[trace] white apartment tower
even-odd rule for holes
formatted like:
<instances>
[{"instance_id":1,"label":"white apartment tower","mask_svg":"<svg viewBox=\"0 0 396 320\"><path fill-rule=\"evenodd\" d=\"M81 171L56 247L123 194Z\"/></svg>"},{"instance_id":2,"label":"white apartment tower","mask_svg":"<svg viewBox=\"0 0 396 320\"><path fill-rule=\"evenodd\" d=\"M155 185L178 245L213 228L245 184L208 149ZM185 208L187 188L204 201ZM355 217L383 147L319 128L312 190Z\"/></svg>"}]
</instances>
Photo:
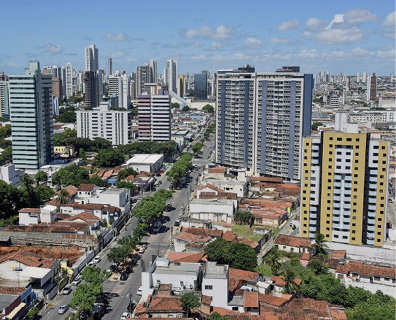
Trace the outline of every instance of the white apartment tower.
<instances>
[{"instance_id":1,"label":"white apartment tower","mask_svg":"<svg viewBox=\"0 0 396 320\"><path fill-rule=\"evenodd\" d=\"M128 144L130 142L129 138L130 126L130 111L120 111L110 110L108 101L102 101L99 108L95 108L92 110L76 110L77 122L77 137L93 139L98 137L103 138L111 142L113 146Z\"/></svg>"},{"instance_id":2,"label":"white apartment tower","mask_svg":"<svg viewBox=\"0 0 396 320\"><path fill-rule=\"evenodd\" d=\"M253 67L245 66L236 70L219 70L217 77L216 114L216 162L223 165L246 168L253 174L283 177L287 179L300 179L299 167L301 150L300 146L302 137L309 135L311 131L311 115L313 78L312 74L303 74L299 72L299 67L284 67L273 73L256 73Z\"/></svg>"},{"instance_id":3,"label":"white apartment tower","mask_svg":"<svg viewBox=\"0 0 396 320\"><path fill-rule=\"evenodd\" d=\"M170 99L170 95L140 95L138 98L138 114L139 134L138 141L169 141L171 136L171 122Z\"/></svg>"},{"instance_id":4,"label":"white apartment tower","mask_svg":"<svg viewBox=\"0 0 396 320\"><path fill-rule=\"evenodd\" d=\"M118 106L123 108L128 109L129 104L131 99L130 98L129 90L130 80L128 76L129 75L124 74L122 75L113 75L108 77L108 95L110 96L114 95L118 97Z\"/></svg>"},{"instance_id":5,"label":"white apartment tower","mask_svg":"<svg viewBox=\"0 0 396 320\"><path fill-rule=\"evenodd\" d=\"M18 169L36 170L42 166L48 164L53 158L53 128L52 91L52 84L51 75L42 75L38 61L31 61L25 71L24 75L13 75L9 77L10 95L11 124L12 128L12 144L13 162Z\"/></svg>"},{"instance_id":6,"label":"white apartment tower","mask_svg":"<svg viewBox=\"0 0 396 320\"><path fill-rule=\"evenodd\" d=\"M158 81L157 61L152 59L149 61L150 75L150 83L157 83Z\"/></svg>"},{"instance_id":7,"label":"white apartment tower","mask_svg":"<svg viewBox=\"0 0 396 320\"><path fill-rule=\"evenodd\" d=\"M85 49L85 71L91 71L95 72L99 70L98 55L98 48L96 48L94 44L87 47Z\"/></svg>"},{"instance_id":8,"label":"white apartment tower","mask_svg":"<svg viewBox=\"0 0 396 320\"><path fill-rule=\"evenodd\" d=\"M73 70L72 65L71 63L67 63L65 67L65 82L66 98L73 96Z\"/></svg>"},{"instance_id":9,"label":"white apartment tower","mask_svg":"<svg viewBox=\"0 0 396 320\"><path fill-rule=\"evenodd\" d=\"M165 80L168 87L169 92L172 92L177 94L176 82L177 76L177 61L170 59L172 60L167 60L166 71Z\"/></svg>"}]
</instances>

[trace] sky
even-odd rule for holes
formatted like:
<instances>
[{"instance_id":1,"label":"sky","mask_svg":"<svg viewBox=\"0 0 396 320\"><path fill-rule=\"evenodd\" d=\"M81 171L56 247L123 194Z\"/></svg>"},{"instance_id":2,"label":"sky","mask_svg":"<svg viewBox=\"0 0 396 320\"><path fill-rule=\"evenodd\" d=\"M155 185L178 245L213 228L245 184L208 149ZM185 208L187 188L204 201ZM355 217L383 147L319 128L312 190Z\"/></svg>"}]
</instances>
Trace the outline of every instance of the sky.
<instances>
[{"instance_id":1,"label":"sky","mask_svg":"<svg viewBox=\"0 0 396 320\"><path fill-rule=\"evenodd\" d=\"M175 59L178 63L178 73L199 73L205 69L213 73L220 69L236 68L246 64L254 65L257 72L271 72L283 65L300 65L302 72L315 74L322 70L334 74L342 72L348 75L366 72L388 75L395 70L395 3L390 0L335 0L329 1L313 0L209 0L150 0L94 0L1 0L2 20L2 33L0 45L0 70L8 74L21 74L30 60L39 60L41 65L54 65L63 66L68 62L73 63L73 68L82 70L84 66L84 48L93 43L99 48L99 67L107 70L107 58L113 57L113 70L134 72L137 66L148 63L150 58L158 60L158 72L162 74L167 59Z\"/></svg>"}]
</instances>

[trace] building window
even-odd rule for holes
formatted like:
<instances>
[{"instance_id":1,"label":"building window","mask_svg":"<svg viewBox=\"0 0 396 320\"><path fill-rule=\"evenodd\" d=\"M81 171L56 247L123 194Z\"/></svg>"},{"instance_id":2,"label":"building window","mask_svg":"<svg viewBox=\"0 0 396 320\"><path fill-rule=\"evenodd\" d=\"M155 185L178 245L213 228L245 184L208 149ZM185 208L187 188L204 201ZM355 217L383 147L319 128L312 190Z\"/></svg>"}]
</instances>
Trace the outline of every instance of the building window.
<instances>
[{"instance_id":1,"label":"building window","mask_svg":"<svg viewBox=\"0 0 396 320\"><path fill-rule=\"evenodd\" d=\"M205 290L213 290L213 286L211 285L205 285Z\"/></svg>"},{"instance_id":2,"label":"building window","mask_svg":"<svg viewBox=\"0 0 396 320\"><path fill-rule=\"evenodd\" d=\"M375 281L380 281L380 277L376 276L373 277Z\"/></svg>"},{"instance_id":3,"label":"building window","mask_svg":"<svg viewBox=\"0 0 396 320\"><path fill-rule=\"evenodd\" d=\"M350 238L354 241L355 239L355 237Z\"/></svg>"},{"instance_id":4,"label":"building window","mask_svg":"<svg viewBox=\"0 0 396 320\"><path fill-rule=\"evenodd\" d=\"M232 310L237 311L238 311L239 308L237 307L232 307Z\"/></svg>"}]
</instances>

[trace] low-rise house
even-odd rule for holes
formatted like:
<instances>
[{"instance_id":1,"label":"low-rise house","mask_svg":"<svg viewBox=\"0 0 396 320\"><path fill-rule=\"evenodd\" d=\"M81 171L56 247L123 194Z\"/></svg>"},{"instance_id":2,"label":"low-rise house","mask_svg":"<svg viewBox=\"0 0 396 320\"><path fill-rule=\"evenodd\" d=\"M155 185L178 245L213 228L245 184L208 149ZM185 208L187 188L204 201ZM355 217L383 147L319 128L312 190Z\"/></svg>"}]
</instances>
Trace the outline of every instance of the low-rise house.
<instances>
[{"instance_id":1,"label":"low-rise house","mask_svg":"<svg viewBox=\"0 0 396 320\"><path fill-rule=\"evenodd\" d=\"M74 202L73 203L62 205L60 205L60 214L66 214L74 216L83 212L87 212L92 214L101 220L105 220L108 222L115 220L121 215L121 209L117 207L105 204L82 204Z\"/></svg>"},{"instance_id":2,"label":"low-rise house","mask_svg":"<svg viewBox=\"0 0 396 320\"><path fill-rule=\"evenodd\" d=\"M21 170L19 170L15 169L15 165L13 164L5 164L7 165L0 166L0 180L2 180L11 185L11 186L15 186L20 182Z\"/></svg>"},{"instance_id":3,"label":"low-rise house","mask_svg":"<svg viewBox=\"0 0 396 320\"><path fill-rule=\"evenodd\" d=\"M226 199L237 200L237 195L236 193L228 192L213 185L209 184L201 186L197 189L197 199Z\"/></svg>"},{"instance_id":4,"label":"low-rise house","mask_svg":"<svg viewBox=\"0 0 396 320\"><path fill-rule=\"evenodd\" d=\"M126 162L127 167L132 167L135 171L140 172L142 171L147 172L155 173L155 172L159 171L163 164L164 159L164 155L162 154L135 154L133 157Z\"/></svg>"},{"instance_id":5,"label":"low-rise house","mask_svg":"<svg viewBox=\"0 0 396 320\"><path fill-rule=\"evenodd\" d=\"M213 240L217 238L222 236L223 232L220 230L200 228L182 228L180 233L174 237L174 246L176 252L199 252L203 251L204 246Z\"/></svg>"},{"instance_id":6,"label":"low-rise house","mask_svg":"<svg viewBox=\"0 0 396 320\"><path fill-rule=\"evenodd\" d=\"M98 192L93 196L88 199L88 203L93 204L105 204L116 207L120 208L122 213L130 213L130 189L124 188L108 188Z\"/></svg>"},{"instance_id":7,"label":"low-rise house","mask_svg":"<svg viewBox=\"0 0 396 320\"><path fill-rule=\"evenodd\" d=\"M384 267L365 264L360 261L349 261L351 262L346 262L342 265L337 265L335 276L343 283L347 286L359 287L374 293L379 290L386 294L390 295L396 299L396 271L395 266L389 267Z\"/></svg>"},{"instance_id":8,"label":"low-rise house","mask_svg":"<svg viewBox=\"0 0 396 320\"><path fill-rule=\"evenodd\" d=\"M44 222L45 223L52 223L56 221L57 217L57 207L50 205L45 205L38 208L24 208L19 211L19 225L25 225L25 226L37 224Z\"/></svg>"},{"instance_id":9,"label":"low-rise house","mask_svg":"<svg viewBox=\"0 0 396 320\"><path fill-rule=\"evenodd\" d=\"M291 252L302 253L307 252L311 252L311 241L308 239L297 237L279 234L275 240L274 242L278 249L282 251Z\"/></svg>"},{"instance_id":10,"label":"low-rise house","mask_svg":"<svg viewBox=\"0 0 396 320\"><path fill-rule=\"evenodd\" d=\"M180 226L184 228L186 227L193 228L205 228L209 229L212 228L212 222L209 220L202 220L189 217L185 217L181 220L181 224Z\"/></svg>"},{"instance_id":11,"label":"low-rise house","mask_svg":"<svg viewBox=\"0 0 396 320\"><path fill-rule=\"evenodd\" d=\"M93 196L95 196L98 189L96 185L94 184L80 184L78 188L77 195L75 201L82 204L89 203L88 200L90 198Z\"/></svg>"},{"instance_id":12,"label":"low-rise house","mask_svg":"<svg viewBox=\"0 0 396 320\"><path fill-rule=\"evenodd\" d=\"M219 265L215 262L208 261L205 266L203 273L202 284L202 295L206 296L211 297L211 306L224 308L228 308L228 305L229 269L228 265Z\"/></svg>"},{"instance_id":13,"label":"low-rise house","mask_svg":"<svg viewBox=\"0 0 396 320\"><path fill-rule=\"evenodd\" d=\"M272 282L275 293L279 293L283 291L285 288L286 283L283 276L277 276L273 275L270 279ZM294 284L294 285L298 287L301 284L302 280L297 278L293 280Z\"/></svg>"},{"instance_id":14,"label":"low-rise house","mask_svg":"<svg viewBox=\"0 0 396 320\"><path fill-rule=\"evenodd\" d=\"M302 254L300 258L300 262L302 266L307 266L311 258L311 256L309 252L306 252L302 253Z\"/></svg>"},{"instance_id":15,"label":"low-rise house","mask_svg":"<svg viewBox=\"0 0 396 320\"><path fill-rule=\"evenodd\" d=\"M0 286L0 315L1 319L11 319L15 320L24 319L24 318L29 310L37 301L37 294L32 290L31 286L26 287L10 287Z\"/></svg>"},{"instance_id":16,"label":"low-rise house","mask_svg":"<svg viewBox=\"0 0 396 320\"><path fill-rule=\"evenodd\" d=\"M94 215L90 213L86 212L83 212L73 216L69 216L69 218L61 220L63 221L61 222L71 223L69 222L78 223L83 223L88 224L91 231L100 229L100 219Z\"/></svg>"},{"instance_id":17,"label":"low-rise house","mask_svg":"<svg viewBox=\"0 0 396 320\"><path fill-rule=\"evenodd\" d=\"M238 269L230 268L229 269L229 292L232 293L236 293L234 292L242 287L246 289L253 290L257 285L258 280L259 282L260 275L256 272L247 271Z\"/></svg>"},{"instance_id":18,"label":"low-rise house","mask_svg":"<svg viewBox=\"0 0 396 320\"><path fill-rule=\"evenodd\" d=\"M190 203L190 216L195 219L217 221L222 221L232 223L233 218L235 210L237 206L237 200L228 200L224 199L220 200L216 199L193 199Z\"/></svg>"}]
</instances>

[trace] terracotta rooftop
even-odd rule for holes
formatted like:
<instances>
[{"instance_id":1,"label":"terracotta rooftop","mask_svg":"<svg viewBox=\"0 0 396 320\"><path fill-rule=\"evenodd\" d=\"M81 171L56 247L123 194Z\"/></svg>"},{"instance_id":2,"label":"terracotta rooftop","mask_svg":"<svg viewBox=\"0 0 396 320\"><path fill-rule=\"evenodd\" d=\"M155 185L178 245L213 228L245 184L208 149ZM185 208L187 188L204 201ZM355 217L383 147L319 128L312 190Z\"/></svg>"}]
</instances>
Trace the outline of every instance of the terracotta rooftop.
<instances>
[{"instance_id":1,"label":"terracotta rooftop","mask_svg":"<svg viewBox=\"0 0 396 320\"><path fill-rule=\"evenodd\" d=\"M258 292L250 291L245 291L244 294L244 305L242 305L246 308L257 308L259 307L258 298Z\"/></svg>"},{"instance_id":2,"label":"terracotta rooftop","mask_svg":"<svg viewBox=\"0 0 396 320\"><path fill-rule=\"evenodd\" d=\"M42 212L40 210L40 208L23 208L19 210L19 212L24 213L38 213Z\"/></svg>"},{"instance_id":3,"label":"terracotta rooftop","mask_svg":"<svg viewBox=\"0 0 396 320\"><path fill-rule=\"evenodd\" d=\"M277 307L281 307L282 306L289 301L290 301L291 295L287 298L281 297L277 297L272 295L266 294L260 294L259 292L258 298L259 302Z\"/></svg>"},{"instance_id":4,"label":"terracotta rooftop","mask_svg":"<svg viewBox=\"0 0 396 320\"><path fill-rule=\"evenodd\" d=\"M346 255L346 250L333 250L331 254L331 258L338 259L345 259Z\"/></svg>"},{"instance_id":5,"label":"terracotta rooftop","mask_svg":"<svg viewBox=\"0 0 396 320\"><path fill-rule=\"evenodd\" d=\"M210 229L202 228L192 228L186 227L181 230L195 235L207 236L214 237L221 237L223 233L223 231L221 230Z\"/></svg>"},{"instance_id":6,"label":"terracotta rooftop","mask_svg":"<svg viewBox=\"0 0 396 320\"><path fill-rule=\"evenodd\" d=\"M228 289L230 292L234 292L238 289L244 285L244 280L230 277L228 283Z\"/></svg>"},{"instance_id":7,"label":"terracotta rooftop","mask_svg":"<svg viewBox=\"0 0 396 320\"><path fill-rule=\"evenodd\" d=\"M70 186L64 188L64 191L65 189L68 193L70 198L71 197L72 197L76 195L78 190L79 189L74 186L70 185ZM56 192L56 194L60 194L61 190L60 190Z\"/></svg>"},{"instance_id":8,"label":"terracotta rooftop","mask_svg":"<svg viewBox=\"0 0 396 320\"><path fill-rule=\"evenodd\" d=\"M247 238L243 237L238 237L237 242L243 243L252 247L253 248L254 248L258 247L259 243L251 240Z\"/></svg>"},{"instance_id":9,"label":"terracotta rooftop","mask_svg":"<svg viewBox=\"0 0 396 320\"><path fill-rule=\"evenodd\" d=\"M72 221L78 220L82 220L86 222L89 221L100 221L100 219L94 215L90 213L86 212L81 212L83 213L80 213L71 217L69 220Z\"/></svg>"},{"instance_id":10,"label":"terracotta rooftop","mask_svg":"<svg viewBox=\"0 0 396 320\"><path fill-rule=\"evenodd\" d=\"M0 286L0 295L19 295L26 291L26 288L22 287L6 287Z\"/></svg>"},{"instance_id":11,"label":"terracotta rooftop","mask_svg":"<svg viewBox=\"0 0 396 320\"><path fill-rule=\"evenodd\" d=\"M98 177L102 178L106 170L102 169L103 170L100 170L98 174L97 173Z\"/></svg>"},{"instance_id":12,"label":"terracotta rooftop","mask_svg":"<svg viewBox=\"0 0 396 320\"><path fill-rule=\"evenodd\" d=\"M5 231L24 232L31 232L54 233L69 233L84 232L90 224L85 223L73 222L64 221L55 222L50 224L44 223L33 225L26 226L16 225L10 225L5 227Z\"/></svg>"},{"instance_id":13,"label":"terracotta rooftop","mask_svg":"<svg viewBox=\"0 0 396 320\"><path fill-rule=\"evenodd\" d=\"M10 253L1 255L0 258L0 264L6 261L10 260L14 260L19 262L28 266L35 267L49 268L55 263L55 259L45 258L39 257L39 256L32 252L25 250L21 249L23 250L18 250Z\"/></svg>"},{"instance_id":14,"label":"terracotta rooftop","mask_svg":"<svg viewBox=\"0 0 396 320\"><path fill-rule=\"evenodd\" d=\"M182 311L183 309L182 304L180 300L180 298L170 297L154 297L148 303L147 311L160 311L164 310L169 311L171 310L176 311Z\"/></svg>"},{"instance_id":15,"label":"terracotta rooftop","mask_svg":"<svg viewBox=\"0 0 396 320\"><path fill-rule=\"evenodd\" d=\"M205 254L204 252L193 253L185 252L171 252L168 254L168 258L169 258L171 262L184 262L197 263L202 260L202 259Z\"/></svg>"},{"instance_id":16,"label":"terracotta rooftop","mask_svg":"<svg viewBox=\"0 0 396 320\"><path fill-rule=\"evenodd\" d=\"M202 190L208 188L209 188L216 191L220 192L224 192L226 191L222 189L215 186L211 184L205 184L207 185L203 185L198 188L198 190Z\"/></svg>"},{"instance_id":17,"label":"terracotta rooftop","mask_svg":"<svg viewBox=\"0 0 396 320\"><path fill-rule=\"evenodd\" d=\"M254 272L237 269L231 268L229 268L229 277L243 280L247 281L254 282L256 281L259 275L257 272Z\"/></svg>"},{"instance_id":18,"label":"terracotta rooftop","mask_svg":"<svg viewBox=\"0 0 396 320\"><path fill-rule=\"evenodd\" d=\"M226 169L221 167L218 167L214 168L210 168L208 169L208 173L217 173L224 174L226 170L224 170Z\"/></svg>"},{"instance_id":19,"label":"terracotta rooftop","mask_svg":"<svg viewBox=\"0 0 396 320\"><path fill-rule=\"evenodd\" d=\"M310 254L308 252L304 252L301 256L300 260L305 260L309 261L310 259Z\"/></svg>"},{"instance_id":20,"label":"terracotta rooftop","mask_svg":"<svg viewBox=\"0 0 396 320\"><path fill-rule=\"evenodd\" d=\"M286 235L279 234L277 238L276 238L274 242L279 245L284 245L296 247L310 247L311 243L310 239L303 238L290 236Z\"/></svg>"},{"instance_id":21,"label":"terracotta rooftop","mask_svg":"<svg viewBox=\"0 0 396 320\"><path fill-rule=\"evenodd\" d=\"M349 272L358 273L359 275L368 277L375 276L381 276L393 278L396 278L396 271L395 266L391 267L382 267L371 265L367 265L360 261L350 261L352 262L347 262L343 265L338 265L335 272L339 273L348 274Z\"/></svg>"},{"instance_id":22,"label":"terracotta rooftop","mask_svg":"<svg viewBox=\"0 0 396 320\"><path fill-rule=\"evenodd\" d=\"M181 240L184 240L190 242L195 242L204 243L208 242L211 238L207 236L199 236L186 232L183 231L174 237Z\"/></svg>"},{"instance_id":23,"label":"terracotta rooftop","mask_svg":"<svg viewBox=\"0 0 396 320\"><path fill-rule=\"evenodd\" d=\"M94 190L95 186L95 184L80 184L78 188L78 191L92 192Z\"/></svg>"},{"instance_id":24,"label":"terracotta rooftop","mask_svg":"<svg viewBox=\"0 0 396 320\"><path fill-rule=\"evenodd\" d=\"M212 300L212 297L204 295L202 295L201 298L201 303L206 305L210 305Z\"/></svg>"},{"instance_id":25,"label":"terracotta rooftop","mask_svg":"<svg viewBox=\"0 0 396 320\"><path fill-rule=\"evenodd\" d=\"M250 176L249 181L253 181L268 182L282 183L283 182L283 178L279 177L251 177Z\"/></svg>"},{"instance_id":26,"label":"terracotta rooftop","mask_svg":"<svg viewBox=\"0 0 396 320\"><path fill-rule=\"evenodd\" d=\"M107 179L111 177L113 175L114 171L115 170L110 170L106 171L106 172L103 177L103 178Z\"/></svg>"},{"instance_id":27,"label":"terracotta rooftop","mask_svg":"<svg viewBox=\"0 0 396 320\"><path fill-rule=\"evenodd\" d=\"M224 233L223 232L222 238L226 241L231 242L235 240L236 238L237 240L237 235L231 231L229 230Z\"/></svg>"},{"instance_id":28,"label":"terracotta rooftop","mask_svg":"<svg viewBox=\"0 0 396 320\"><path fill-rule=\"evenodd\" d=\"M274 275L269 279L273 281L275 285L282 287L283 287L287 284L286 283L283 276L276 276ZM297 278L292 281L298 286L301 284L302 280Z\"/></svg>"}]
</instances>

